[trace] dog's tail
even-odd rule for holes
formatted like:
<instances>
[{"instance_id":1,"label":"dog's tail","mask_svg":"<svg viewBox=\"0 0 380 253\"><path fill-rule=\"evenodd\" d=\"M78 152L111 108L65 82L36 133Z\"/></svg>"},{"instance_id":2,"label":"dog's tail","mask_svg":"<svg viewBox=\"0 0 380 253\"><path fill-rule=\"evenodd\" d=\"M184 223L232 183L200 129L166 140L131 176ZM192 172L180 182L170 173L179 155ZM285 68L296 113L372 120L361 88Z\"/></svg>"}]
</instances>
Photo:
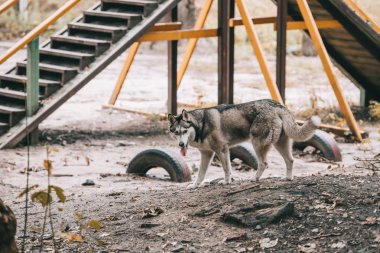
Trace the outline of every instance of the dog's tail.
<instances>
[{"instance_id":1,"label":"dog's tail","mask_svg":"<svg viewBox=\"0 0 380 253\"><path fill-rule=\"evenodd\" d=\"M286 117L282 117L283 127L285 132L287 136L291 138L295 141L305 141L311 138L321 122L320 118L317 116L312 116L311 119L306 122L301 126L300 126L294 121L293 117L292 117L284 116Z\"/></svg>"}]
</instances>

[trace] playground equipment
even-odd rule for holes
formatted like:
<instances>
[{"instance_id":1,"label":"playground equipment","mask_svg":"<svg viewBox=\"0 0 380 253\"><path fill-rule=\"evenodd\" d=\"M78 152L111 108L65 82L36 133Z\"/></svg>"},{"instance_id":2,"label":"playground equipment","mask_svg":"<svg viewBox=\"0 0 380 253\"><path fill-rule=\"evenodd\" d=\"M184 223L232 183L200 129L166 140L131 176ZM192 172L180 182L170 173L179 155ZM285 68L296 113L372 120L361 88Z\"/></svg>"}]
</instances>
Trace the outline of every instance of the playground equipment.
<instances>
[{"instance_id":1,"label":"playground equipment","mask_svg":"<svg viewBox=\"0 0 380 253\"><path fill-rule=\"evenodd\" d=\"M28 45L28 59L19 63L0 77L0 148L12 147L29 134L34 137L39 124L130 46L130 51L108 107L113 108L127 73L140 44L145 41L168 40L169 77L168 86L168 112L177 113L177 89L188 65L198 39L206 37L218 37L218 103L233 103L234 26L243 25L246 29L272 97L282 103L285 97L285 69L286 29L302 29L308 31L315 44L340 106L352 133L361 141L363 132L360 131L333 72L329 53L341 69L356 83L362 87L375 99L379 99L380 81L380 35L378 26L372 21L350 0L286 0L278 1L278 17L250 18L243 0L218 0L218 27L214 29L203 29L204 24L213 0L206 0L194 29L181 30L176 6L181 0L102 0L53 36L39 48L38 36L50 25L76 5L80 0L70 0L50 17L29 33L3 56L0 57L0 65L23 47ZM278 36L276 85L270 75L262 49L255 30L255 25L275 23ZM177 43L178 39L190 39L190 42L177 75ZM154 25L161 17L170 12L173 23ZM338 134L349 130L325 125L322 127ZM235 3L240 13L242 18L235 18Z\"/></svg>"},{"instance_id":2,"label":"playground equipment","mask_svg":"<svg viewBox=\"0 0 380 253\"><path fill-rule=\"evenodd\" d=\"M380 51L380 29L371 19L350 0L340 1L333 0L323 1L290 0L272 1L278 5L278 17L251 18L243 1L235 0L242 18L234 18L234 1L223 5L219 5L219 35L216 29L203 29L206 20L212 4L213 0L206 0L201 10L193 30L180 30L156 36L143 37L138 43L149 40L162 40L185 39L190 38L184 57L177 74L177 88L179 88L199 38L219 36L219 42L219 76L218 103L233 103L233 39L234 27L240 25L245 26L256 56L270 92L273 99L281 102L285 101L286 30L301 29L306 31L311 36L348 125L359 141L364 133L360 131L334 74L331 61L328 54L332 56L340 69L357 85L361 88L361 104L367 104L370 98L379 100L380 88L378 82L380 75L376 70L380 65L379 57ZM277 67L276 76L277 88L274 83L268 69L265 57L255 31L255 25L267 24L270 23L277 24L273 27L277 30ZM138 48L137 43L135 47L130 51L113 93L106 107L141 113L129 108L120 108L114 105L116 101ZM172 103L176 100L175 93L169 85L169 96L168 111L173 113L176 109L177 104ZM339 134L347 133L348 129L333 126L321 125L323 129ZM168 78L175 78L172 73Z\"/></svg>"}]
</instances>

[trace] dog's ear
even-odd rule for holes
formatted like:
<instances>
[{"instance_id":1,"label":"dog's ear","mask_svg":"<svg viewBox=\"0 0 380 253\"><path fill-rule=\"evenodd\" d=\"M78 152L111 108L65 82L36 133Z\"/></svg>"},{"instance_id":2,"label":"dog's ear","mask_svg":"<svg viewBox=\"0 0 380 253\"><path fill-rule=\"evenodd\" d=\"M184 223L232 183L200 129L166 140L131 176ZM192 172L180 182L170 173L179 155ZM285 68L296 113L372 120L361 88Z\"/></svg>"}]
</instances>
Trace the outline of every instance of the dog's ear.
<instances>
[{"instance_id":1,"label":"dog's ear","mask_svg":"<svg viewBox=\"0 0 380 253\"><path fill-rule=\"evenodd\" d=\"M176 121L175 117L171 114L168 114L168 119L170 123L170 124L174 124Z\"/></svg>"},{"instance_id":2,"label":"dog's ear","mask_svg":"<svg viewBox=\"0 0 380 253\"><path fill-rule=\"evenodd\" d=\"M182 119L185 121L190 121L190 116L188 112L184 109L183 108L182 115Z\"/></svg>"}]
</instances>

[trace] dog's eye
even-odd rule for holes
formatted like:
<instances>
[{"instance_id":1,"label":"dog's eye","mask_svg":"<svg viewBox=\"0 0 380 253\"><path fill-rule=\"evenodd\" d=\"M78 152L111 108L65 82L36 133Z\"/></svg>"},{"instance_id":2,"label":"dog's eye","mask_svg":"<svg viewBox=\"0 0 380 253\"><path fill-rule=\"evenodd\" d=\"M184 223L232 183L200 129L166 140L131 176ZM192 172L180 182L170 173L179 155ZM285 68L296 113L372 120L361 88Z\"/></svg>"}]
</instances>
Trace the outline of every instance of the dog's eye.
<instances>
[{"instance_id":1,"label":"dog's eye","mask_svg":"<svg viewBox=\"0 0 380 253\"><path fill-rule=\"evenodd\" d=\"M179 131L178 130L174 132L176 135L179 135Z\"/></svg>"},{"instance_id":2,"label":"dog's eye","mask_svg":"<svg viewBox=\"0 0 380 253\"><path fill-rule=\"evenodd\" d=\"M185 134L186 134L188 130L185 129L183 132Z\"/></svg>"}]
</instances>

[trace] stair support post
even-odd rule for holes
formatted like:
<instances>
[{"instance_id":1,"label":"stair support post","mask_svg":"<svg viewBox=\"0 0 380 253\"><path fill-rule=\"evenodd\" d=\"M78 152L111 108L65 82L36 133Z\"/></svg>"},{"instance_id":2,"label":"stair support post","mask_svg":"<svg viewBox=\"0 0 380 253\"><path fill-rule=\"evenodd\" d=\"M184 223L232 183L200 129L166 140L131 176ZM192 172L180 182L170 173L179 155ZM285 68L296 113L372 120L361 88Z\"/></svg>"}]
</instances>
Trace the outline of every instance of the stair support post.
<instances>
[{"instance_id":1,"label":"stair support post","mask_svg":"<svg viewBox=\"0 0 380 253\"><path fill-rule=\"evenodd\" d=\"M277 35L276 70L276 82L281 96L284 103L285 103L286 76L286 53L287 31L287 27L288 5L288 0L278 0L276 25Z\"/></svg>"},{"instance_id":2,"label":"stair support post","mask_svg":"<svg viewBox=\"0 0 380 253\"><path fill-rule=\"evenodd\" d=\"M141 44L141 42L137 42L133 43L129 50L127 57L125 61L121 72L119 76L110 99L109 100L108 104L111 105L115 105L117 99L119 95L131 66L139 48Z\"/></svg>"},{"instance_id":3,"label":"stair support post","mask_svg":"<svg viewBox=\"0 0 380 253\"><path fill-rule=\"evenodd\" d=\"M26 116L29 117L33 116L39 108L39 36L38 36L28 44L27 49L27 76L26 91L27 95L26 100ZM36 145L38 142L38 127L37 127L29 132L29 141L31 145Z\"/></svg>"},{"instance_id":4,"label":"stair support post","mask_svg":"<svg viewBox=\"0 0 380 253\"><path fill-rule=\"evenodd\" d=\"M174 40L172 41L168 41L168 100L167 109L168 113L175 115L177 114L177 70L178 48L178 41ZM178 21L178 8L177 6L172 9L171 14L171 21L174 22Z\"/></svg>"},{"instance_id":5,"label":"stair support post","mask_svg":"<svg viewBox=\"0 0 380 253\"><path fill-rule=\"evenodd\" d=\"M37 37L29 43L27 47L27 80L26 89L27 97L26 101L27 115L29 117L33 116L36 111L38 110L39 106L39 98L38 100L39 92L39 37Z\"/></svg>"},{"instance_id":6,"label":"stair support post","mask_svg":"<svg viewBox=\"0 0 380 253\"><path fill-rule=\"evenodd\" d=\"M233 104L234 61L234 27L230 27L229 24L230 19L234 18L235 0L218 0L218 104Z\"/></svg>"},{"instance_id":7,"label":"stair support post","mask_svg":"<svg viewBox=\"0 0 380 253\"><path fill-rule=\"evenodd\" d=\"M309 6L306 0L297 0L298 5L305 22L310 35L321 61L327 75L329 81L332 87L340 107L350 129L355 135L358 140L362 142L362 137L359 128L351 110L344 96L341 88L335 75L333 70L333 66L323 42L317 26Z\"/></svg>"}]
</instances>

